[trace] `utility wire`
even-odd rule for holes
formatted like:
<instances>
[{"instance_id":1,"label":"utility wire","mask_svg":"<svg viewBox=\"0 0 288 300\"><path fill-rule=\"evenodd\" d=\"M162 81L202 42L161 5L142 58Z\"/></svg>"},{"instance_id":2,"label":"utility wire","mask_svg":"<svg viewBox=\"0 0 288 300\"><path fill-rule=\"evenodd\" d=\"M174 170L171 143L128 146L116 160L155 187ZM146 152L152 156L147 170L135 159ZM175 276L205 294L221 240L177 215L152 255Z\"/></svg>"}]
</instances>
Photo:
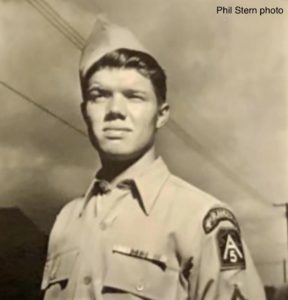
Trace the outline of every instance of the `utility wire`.
<instances>
[{"instance_id":1,"label":"utility wire","mask_svg":"<svg viewBox=\"0 0 288 300\"><path fill-rule=\"evenodd\" d=\"M265 196L261 194L251 185L244 180L238 175L214 156L211 151L208 150L189 133L180 126L177 121L172 119L168 123L168 127L179 137L191 148L196 152L207 160L229 178L233 182L240 186L243 190L254 198L270 206L269 201ZM63 21L62 17L56 12L53 15L53 20L47 16L47 10L43 12L36 3L35 0L27 0L28 4L29 3L35 8L54 26L67 38L79 49L83 49L83 44L84 38L69 24L65 20L66 26L64 27L61 23L57 21L57 26L54 19L59 20L59 18ZM50 6L49 8L50 11L54 11ZM68 32L66 27L70 27ZM48 4L45 2L46 7ZM43 3L45 1L41 0ZM75 42L75 37L77 37Z\"/></svg>"},{"instance_id":2,"label":"utility wire","mask_svg":"<svg viewBox=\"0 0 288 300\"><path fill-rule=\"evenodd\" d=\"M21 92L16 89L10 85L2 81L0 81L0 84L5 87L12 92L18 95L21 99L26 101L50 116L56 119L60 122L79 134L83 136L87 137L87 134L80 129L79 129L61 117L57 115L45 107L39 104L35 101L25 95Z\"/></svg>"},{"instance_id":3,"label":"utility wire","mask_svg":"<svg viewBox=\"0 0 288 300\"><path fill-rule=\"evenodd\" d=\"M32 0L26 0L29 4L37 10L44 18L60 32L78 49L81 50L83 47L84 43L80 42L74 33L72 35L70 31L67 31L67 28L62 24L58 21L55 21L59 19L57 17L55 20L55 15L51 16L52 15L48 13L47 9L43 8L43 6L40 6L36 1Z\"/></svg>"},{"instance_id":4,"label":"utility wire","mask_svg":"<svg viewBox=\"0 0 288 300\"><path fill-rule=\"evenodd\" d=\"M44 0L34 0L35 3L39 3L37 4L42 7L55 21L56 23L57 21L59 25L66 29L67 32L73 36L74 36L78 43L83 46L85 45L85 39L80 35L78 31L77 31L65 20L62 17L53 7Z\"/></svg>"}]
</instances>

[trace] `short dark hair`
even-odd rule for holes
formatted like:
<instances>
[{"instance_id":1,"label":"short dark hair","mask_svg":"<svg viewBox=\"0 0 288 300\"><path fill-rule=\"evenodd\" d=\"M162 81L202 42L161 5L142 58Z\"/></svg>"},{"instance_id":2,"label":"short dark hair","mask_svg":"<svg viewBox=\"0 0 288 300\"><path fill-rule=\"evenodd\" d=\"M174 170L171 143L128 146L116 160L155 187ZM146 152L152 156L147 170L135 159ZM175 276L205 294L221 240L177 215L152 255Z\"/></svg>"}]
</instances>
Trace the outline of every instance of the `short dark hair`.
<instances>
[{"instance_id":1,"label":"short dark hair","mask_svg":"<svg viewBox=\"0 0 288 300\"><path fill-rule=\"evenodd\" d=\"M90 67L84 77L80 76L81 86L83 98L85 100L86 91L88 82L92 75L96 72L102 69L107 68L116 68L131 69L135 69L141 74L151 80L157 99L159 105L166 101L167 86L166 85L166 76L165 72L155 59L150 55L146 53L139 51L124 48L120 48L106 54Z\"/></svg>"}]
</instances>

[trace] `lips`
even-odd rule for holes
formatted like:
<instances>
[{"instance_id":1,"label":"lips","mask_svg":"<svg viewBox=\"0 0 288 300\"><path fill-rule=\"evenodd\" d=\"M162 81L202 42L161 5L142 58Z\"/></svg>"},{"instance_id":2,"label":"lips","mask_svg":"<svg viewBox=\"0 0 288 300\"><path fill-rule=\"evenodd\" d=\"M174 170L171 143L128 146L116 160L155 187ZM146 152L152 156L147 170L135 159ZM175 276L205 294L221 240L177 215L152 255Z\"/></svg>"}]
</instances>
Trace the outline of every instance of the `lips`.
<instances>
[{"instance_id":1,"label":"lips","mask_svg":"<svg viewBox=\"0 0 288 300\"><path fill-rule=\"evenodd\" d=\"M102 130L105 132L128 132L133 131L129 128L123 127L106 127Z\"/></svg>"},{"instance_id":2,"label":"lips","mask_svg":"<svg viewBox=\"0 0 288 300\"><path fill-rule=\"evenodd\" d=\"M116 140L123 140L127 133L128 133L132 131L131 129L126 127L121 127L112 126L108 127L105 127L103 130L107 139Z\"/></svg>"}]
</instances>

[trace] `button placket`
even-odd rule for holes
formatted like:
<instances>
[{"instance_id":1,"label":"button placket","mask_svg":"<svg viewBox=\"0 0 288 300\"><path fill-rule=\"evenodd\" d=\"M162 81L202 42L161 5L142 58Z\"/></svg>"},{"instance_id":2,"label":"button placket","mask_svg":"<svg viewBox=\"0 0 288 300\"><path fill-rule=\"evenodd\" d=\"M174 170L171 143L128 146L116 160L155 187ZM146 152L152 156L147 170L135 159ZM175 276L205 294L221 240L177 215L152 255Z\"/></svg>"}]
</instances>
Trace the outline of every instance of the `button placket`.
<instances>
[{"instance_id":1,"label":"button placket","mask_svg":"<svg viewBox=\"0 0 288 300\"><path fill-rule=\"evenodd\" d=\"M102 217L100 217L100 219L99 228L102 230L107 230L114 222L117 218L119 214L123 203L122 203L126 196L127 196L128 192L124 191L125 192L121 195L120 193L119 197L115 197L112 202L112 204L106 211Z\"/></svg>"}]
</instances>

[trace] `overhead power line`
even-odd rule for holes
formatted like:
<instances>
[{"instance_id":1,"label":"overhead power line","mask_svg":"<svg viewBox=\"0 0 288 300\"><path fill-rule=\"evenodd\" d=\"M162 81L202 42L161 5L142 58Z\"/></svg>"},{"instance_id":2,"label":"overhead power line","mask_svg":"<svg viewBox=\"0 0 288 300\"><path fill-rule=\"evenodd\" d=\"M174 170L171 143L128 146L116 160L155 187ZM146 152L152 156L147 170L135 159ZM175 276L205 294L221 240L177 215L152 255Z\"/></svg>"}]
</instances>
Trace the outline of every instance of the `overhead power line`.
<instances>
[{"instance_id":1,"label":"overhead power line","mask_svg":"<svg viewBox=\"0 0 288 300\"><path fill-rule=\"evenodd\" d=\"M2 81L0 81L0 84L5 87L12 92L18 95L20 98L21 99L29 103L42 111L60 122L74 131L83 136L87 137L87 134L70 123L63 118L53 112L42 105L41 105L35 101L25 95L21 92L16 89L10 85Z\"/></svg>"},{"instance_id":2,"label":"overhead power line","mask_svg":"<svg viewBox=\"0 0 288 300\"><path fill-rule=\"evenodd\" d=\"M250 195L254 198L270 206L269 201L266 197L257 191L252 185L248 183L244 180L236 173L215 157L211 151L210 151L193 137L193 136L181 127L176 120L171 120L169 124L170 129L178 136L191 148L196 152L207 160L218 169L225 175L233 182L237 185L241 187L246 193ZM43 0L27 0L27 2L31 4L40 13L58 30L67 38L73 43L73 45L79 49L82 49L84 45L84 38L66 21L48 4Z\"/></svg>"},{"instance_id":3,"label":"overhead power line","mask_svg":"<svg viewBox=\"0 0 288 300\"><path fill-rule=\"evenodd\" d=\"M26 0L29 4L37 10L45 19L61 33L77 48L80 50L84 47L85 41L85 39L66 21L48 4L42 0L43 1L31 0Z\"/></svg>"},{"instance_id":4,"label":"overhead power line","mask_svg":"<svg viewBox=\"0 0 288 300\"><path fill-rule=\"evenodd\" d=\"M36 2L41 6L43 7L43 9L47 11L53 18L57 22L62 26L67 29L67 31L71 33L77 39L79 43L83 45L85 44L85 40L75 28L74 28L64 19L62 17L51 5L44 0L33 0Z\"/></svg>"}]
</instances>

